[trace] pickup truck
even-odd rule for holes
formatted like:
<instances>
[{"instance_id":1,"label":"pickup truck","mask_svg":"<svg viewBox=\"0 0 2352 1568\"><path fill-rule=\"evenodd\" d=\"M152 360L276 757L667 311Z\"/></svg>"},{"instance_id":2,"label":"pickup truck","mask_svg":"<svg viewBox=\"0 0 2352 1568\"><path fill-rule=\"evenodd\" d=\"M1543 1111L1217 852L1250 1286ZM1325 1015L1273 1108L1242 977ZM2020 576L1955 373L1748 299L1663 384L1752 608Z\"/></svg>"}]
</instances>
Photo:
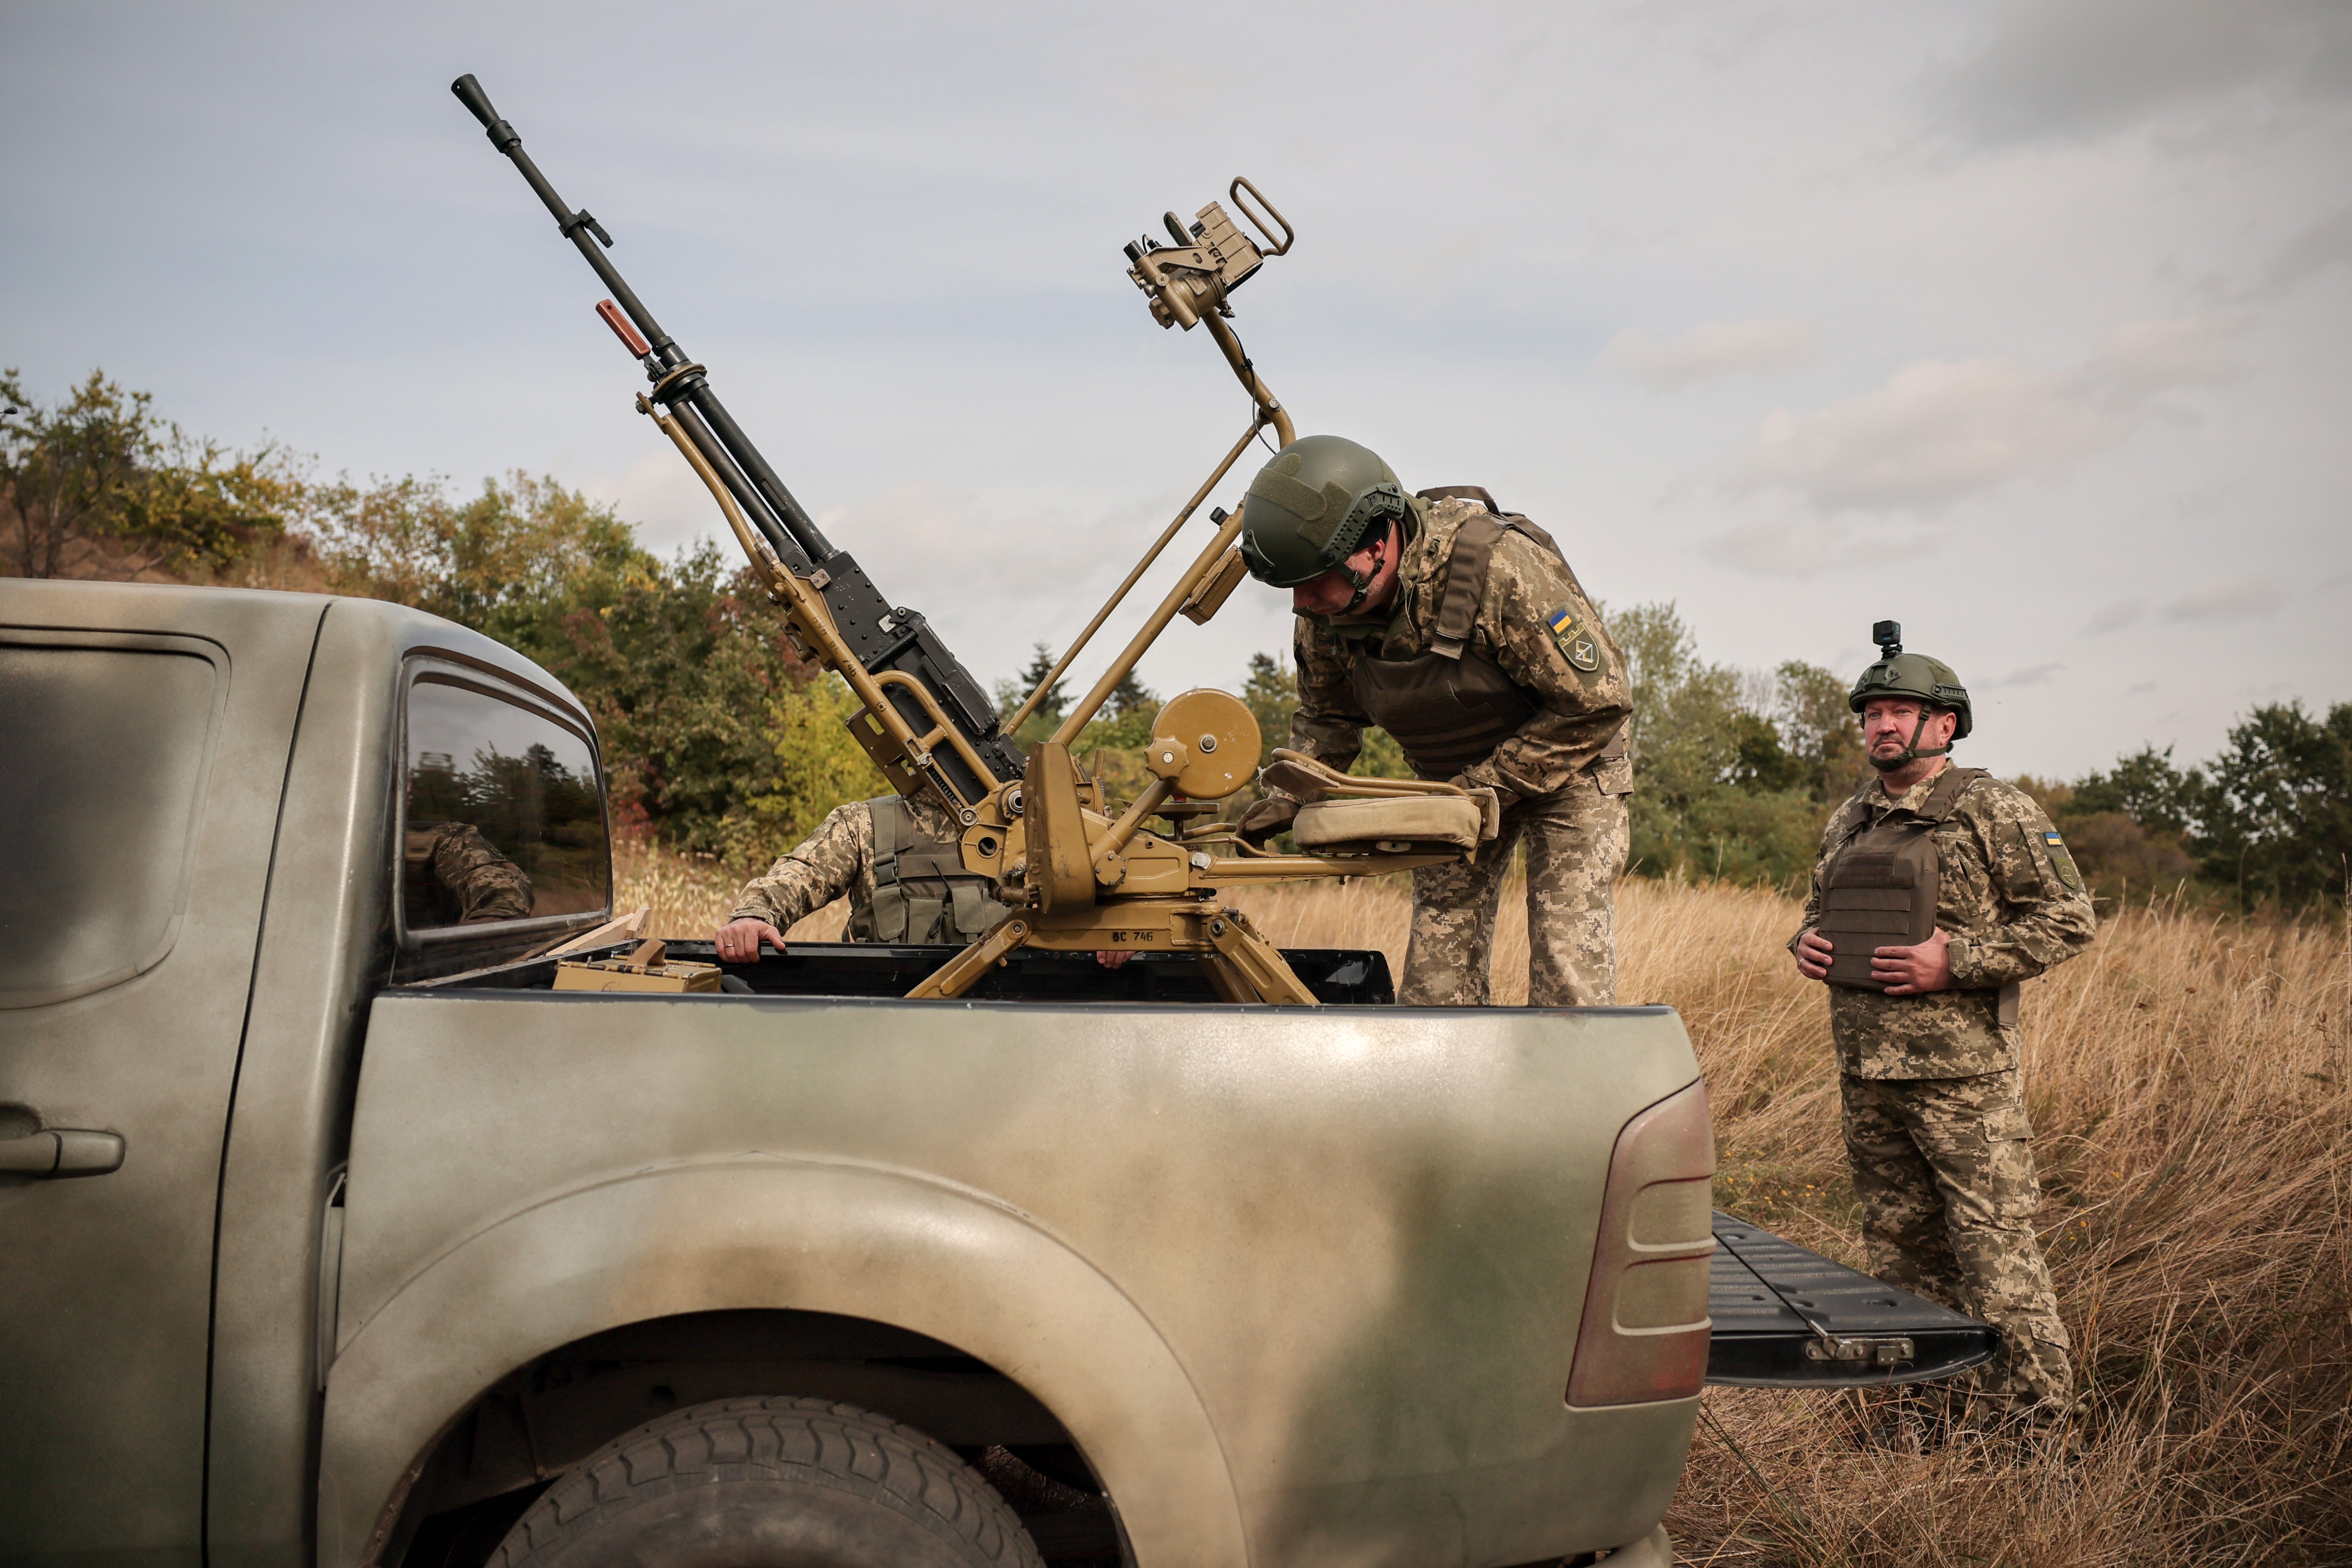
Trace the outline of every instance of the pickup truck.
<instances>
[{"instance_id":1,"label":"pickup truck","mask_svg":"<svg viewBox=\"0 0 2352 1568\"><path fill-rule=\"evenodd\" d=\"M556 991L551 950L608 921L614 899L595 729L560 682L493 640L391 604L268 592L6 581L0 589L0 1563L50 1568L445 1568L482 1563L1514 1564L1570 1559L1664 1567L1665 1513L1709 1368L1731 1382L1855 1384L1936 1374L1989 1355L1990 1331L1709 1213L1712 1143L1698 1063L1672 1009L1399 1008L1378 952L1288 952L1318 1007L1226 1005L1174 954L1104 970L1079 955L1020 954L959 1002L900 1000L943 950L810 945L733 969L717 994ZM469 845L505 870L488 899L467 871Z\"/></svg>"}]
</instances>

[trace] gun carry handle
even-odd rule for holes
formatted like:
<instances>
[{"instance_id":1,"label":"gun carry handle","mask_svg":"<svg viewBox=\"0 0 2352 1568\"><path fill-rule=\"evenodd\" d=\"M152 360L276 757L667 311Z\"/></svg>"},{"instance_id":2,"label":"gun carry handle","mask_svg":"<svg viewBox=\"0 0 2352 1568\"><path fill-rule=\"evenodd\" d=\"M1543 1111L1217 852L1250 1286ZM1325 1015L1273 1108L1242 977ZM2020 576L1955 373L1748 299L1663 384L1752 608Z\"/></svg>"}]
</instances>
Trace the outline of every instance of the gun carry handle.
<instances>
[{"instance_id":1,"label":"gun carry handle","mask_svg":"<svg viewBox=\"0 0 2352 1568\"><path fill-rule=\"evenodd\" d=\"M1265 242L1264 247L1267 255L1284 256L1295 241L1295 231L1283 216L1252 183L1243 176L1236 175L1229 187L1228 194L1235 207L1251 224ZM1271 220L1271 224L1252 210L1243 195L1244 191L1255 200ZM1282 230L1283 239L1279 245L1273 244L1271 237L1274 228L1278 226Z\"/></svg>"}]
</instances>

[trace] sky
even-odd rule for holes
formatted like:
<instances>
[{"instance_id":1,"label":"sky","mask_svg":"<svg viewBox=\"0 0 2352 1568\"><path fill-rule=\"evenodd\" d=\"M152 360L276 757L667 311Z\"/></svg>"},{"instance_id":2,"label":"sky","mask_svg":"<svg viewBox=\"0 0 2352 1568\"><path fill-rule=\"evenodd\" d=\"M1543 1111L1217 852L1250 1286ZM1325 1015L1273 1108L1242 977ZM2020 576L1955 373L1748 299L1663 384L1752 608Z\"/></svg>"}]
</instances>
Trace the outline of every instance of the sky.
<instances>
[{"instance_id":1,"label":"sky","mask_svg":"<svg viewBox=\"0 0 2352 1568\"><path fill-rule=\"evenodd\" d=\"M632 404L643 379L592 312L600 286L447 88L472 71L562 194L614 235L612 257L824 529L895 602L922 609L985 683L1069 638L1247 423L1247 402L1204 333L1161 331L1124 274L1121 244L1252 179L1297 234L1234 298L1236 329L1303 433L1341 433L1378 449L1412 488L1476 482L1549 530L1605 605L1674 601L1710 660L1757 668L1796 658L1857 674L1877 618L1957 668L1977 701L1971 764L2072 777L2148 743L2203 758L2254 704L2352 701L2352 8L2337 0L2017 0L1218 5L152 5L0 3L0 360L46 399L100 366L191 431L244 447L272 440L356 478L437 472L464 489L520 468L606 498L665 553L721 526L696 480ZM1287 647L1286 596L1247 584L1206 628L1178 621L1141 667L1156 689L1238 685L1250 653ZM1157 598L1162 569L1077 667L1090 677ZM1253 458L1213 499L1237 507ZM1168 559L1206 542L1203 516Z\"/></svg>"}]
</instances>

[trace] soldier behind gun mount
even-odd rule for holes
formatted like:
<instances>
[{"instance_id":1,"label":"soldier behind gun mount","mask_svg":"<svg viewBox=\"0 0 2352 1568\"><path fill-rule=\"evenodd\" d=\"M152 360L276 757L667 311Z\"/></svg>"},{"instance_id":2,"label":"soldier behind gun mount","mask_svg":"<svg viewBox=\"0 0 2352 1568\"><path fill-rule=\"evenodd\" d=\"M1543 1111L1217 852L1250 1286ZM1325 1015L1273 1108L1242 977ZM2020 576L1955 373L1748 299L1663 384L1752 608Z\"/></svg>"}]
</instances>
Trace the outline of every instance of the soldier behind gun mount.
<instances>
[{"instance_id":1,"label":"soldier behind gun mount","mask_svg":"<svg viewBox=\"0 0 2352 1568\"><path fill-rule=\"evenodd\" d=\"M1298 702L1289 745L1341 772L1358 756L1365 726L1376 723L1394 738L1421 777L1494 790L1503 806L1501 832L1475 860L1414 871L1412 935L1397 1000L1405 1005L1485 1005L1496 913L1515 845L1527 843L1530 1005L1608 1005L1614 1001L1613 891L1628 856L1630 689L1622 658L1552 539L1526 518L1503 512L1475 486L1426 490L1409 497L1376 453L1336 436L1295 440L1262 469L1248 490L1241 550L1253 577L1293 592ZM1254 805L1240 824L1244 837L1259 842L1289 826L1298 805L1277 795Z\"/></svg>"},{"instance_id":2,"label":"soldier behind gun mount","mask_svg":"<svg viewBox=\"0 0 2352 1568\"><path fill-rule=\"evenodd\" d=\"M965 871L958 847L959 829L933 801L888 796L839 805L805 839L743 889L730 920L715 935L719 958L735 963L756 961L762 942L784 952L784 932L798 921L845 894L851 900L847 940L903 944L965 944L976 940L1009 910L996 900L994 881Z\"/></svg>"},{"instance_id":3,"label":"soldier behind gun mount","mask_svg":"<svg viewBox=\"0 0 2352 1568\"><path fill-rule=\"evenodd\" d=\"M1949 666L1901 649L1899 625L1882 621L1874 632L1884 651L1853 688L1849 706L1859 712L1873 776L1829 821L1800 932L1789 944L1802 974L1826 983L1841 1079L1843 1135L1863 1213L1870 1271L1890 1283L1977 1316L2002 1331L2001 1359L1973 1374L1968 1391L1997 1415L2042 1419L2064 1415L2073 1401L2070 1346L2033 1226L2041 1200L2021 1084L2018 1024L2020 985L2088 948L2096 931L2093 905L2062 838L2029 795L1979 770L1952 767L1948 753L1973 728L1970 700Z\"/></svg>"},{"instance_id":4,"label":"soldier behind gun mount","mask_svg":"<svg viewBox=\"0 0 2352 1568\"><path fill-rule=\"evenodd\" d=\"M977 940L1011 910L998 900L996 881L964 869L958 828L934 801L893 795L836 806L808 837L743 888L730 921L714 933L718 955L724 963L756 963L762 944L786 952L785 932L798 921L845 895L851 900L845 939L854 942L964 945ZM1106 951L1096 955L1105 968L1121 968L1130 954Z\"/></svg>"}]
</instances>

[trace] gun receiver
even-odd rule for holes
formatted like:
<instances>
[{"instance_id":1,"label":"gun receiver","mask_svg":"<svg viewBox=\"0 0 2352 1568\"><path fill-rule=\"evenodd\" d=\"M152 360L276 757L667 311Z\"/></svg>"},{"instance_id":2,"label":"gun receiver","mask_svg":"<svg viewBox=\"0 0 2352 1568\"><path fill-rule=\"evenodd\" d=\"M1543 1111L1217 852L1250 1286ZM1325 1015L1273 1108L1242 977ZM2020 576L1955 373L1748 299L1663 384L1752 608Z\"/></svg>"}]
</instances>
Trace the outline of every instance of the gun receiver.
<instances>
[{"instance_id":1,"label":"gun receiver","mask_svg":"<svg viewBox=\"0 0 2352 1568\"><path fill-rule=\"evenodd\" d=\"M907 795L929 788L957 820L970 825L988 794L1023 773L1022 753L1003 735L994 704L920 614L890 605L850 553L832 545L718 398L704 365L694 362L661 326L604 253L614 240L588 211L569 208L522 147L520 134L498 112L470 73L453 82L452 91L484 127L494 148L510 159L612 295L597 308L653 384L638 404L676 444L712 490L751 561L787 615L796 642L846 679L866 708L849 726L897 790Z\"/></svg>"}]
</instances>

